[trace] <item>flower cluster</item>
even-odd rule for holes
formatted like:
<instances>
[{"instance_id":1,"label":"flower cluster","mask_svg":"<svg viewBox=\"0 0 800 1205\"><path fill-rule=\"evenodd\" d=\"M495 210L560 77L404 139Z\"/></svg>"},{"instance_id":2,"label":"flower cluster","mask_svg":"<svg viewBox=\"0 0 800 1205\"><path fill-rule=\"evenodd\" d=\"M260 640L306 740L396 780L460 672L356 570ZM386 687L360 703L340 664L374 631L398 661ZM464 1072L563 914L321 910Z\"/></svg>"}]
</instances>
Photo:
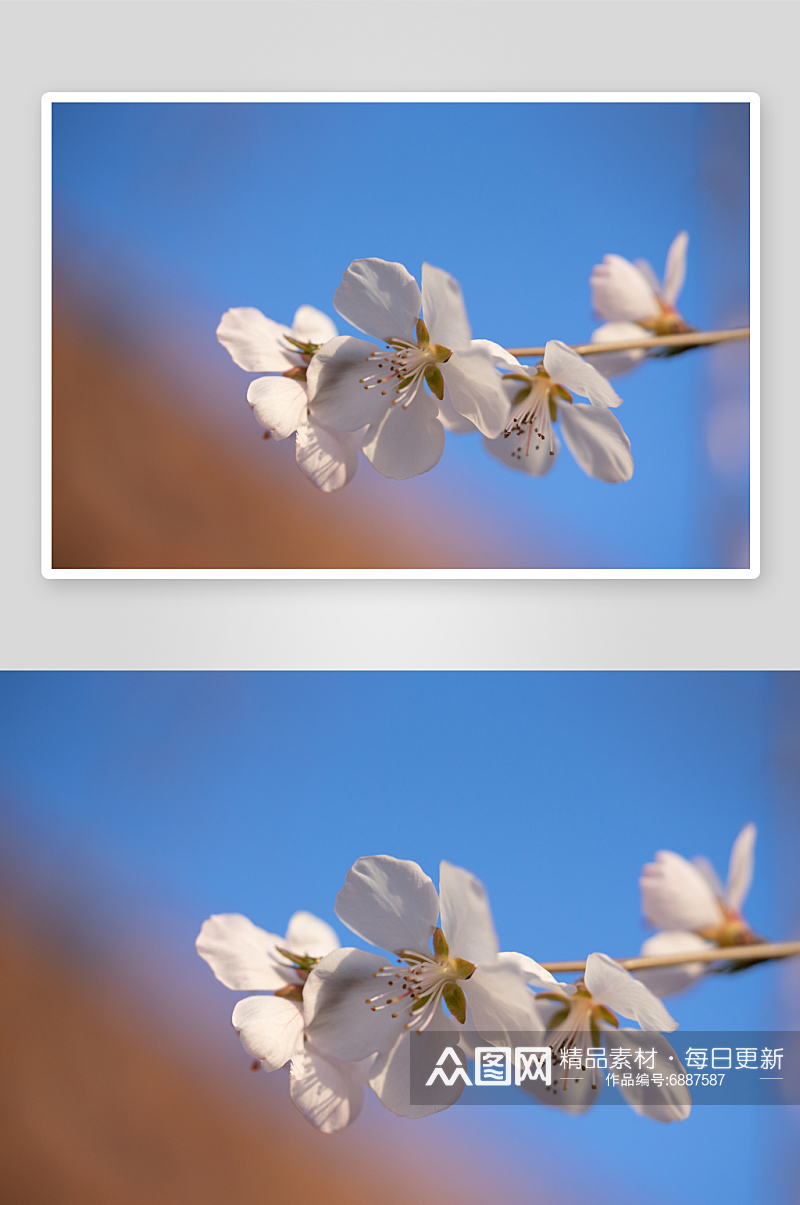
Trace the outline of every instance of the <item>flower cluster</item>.
<instances>
[{"instance_id":1,"label":"flower cluster","mask_svg":"<svg viewBox=\"0 0 800 1205\"><path fill-rule=\"evenodd\" d=\"M357 936L383 953L342 946L331 926L306 911L293 914L284 937L265 931L240 914L213 915L202 925L196 949L225 987L249 994L235 1005L232 1022L256 1068L272 1071L289 1063L291 1100L313 1125L328 1134L346 1128L359 1114L366 1085L391 1112L407 1118L420 1118L454 1103L464 1086L459 1079L446 1103L422 1104L412 1102L409 1074L411 1034L430 1030L446 1034L449 1045L473 1056L475 1034L492 1046L502 1046L516 1033L544 1034L556 1065L581 1068L579 1077L566 1072L550 1085L534 1081L521 1085L542 1100L577 1113L596 1101L602 1078L581 1052L597 1046L603 1032L630 1042L639 1031L619 1027L622 1016L648 1032L652 1068L660 1078L682 1065L664 1035L678 1027L659 997L696 981L708 964L689 964L631 975L620 963L599 952L589 954L582 975L573 983L561 982L529 955L500 949L485 889L472 874L443 860L438 889L417 863L380 855L357 859L335 900L335 914ZM727 887L723 888L709 864L661 851L644 869L641 881L644 915L665 930L646 941L643 953L689 953L715 945L723 948L758 941L739 912L752 875L755 826L747 825L734 844ZM688 1117L692 1100L685 1085L669 1086L654 1105L637 1078L622 1076L619 1087L635 1111L664 1122Z\"/></svg>"},{"instance_id":2,"label":"flower cluster","mask_svg":"<svg viewBox=\"0 0 800 1205\"><path fill-rule=\"evenodd\" d=\"M428 471L441 460L446 433L481 432L488 451L508 465L536 477L549 471L559 450L558 424L568 447L585 473L608 483L629 481L634 470L629 441L613 410L623 402L606 380L638 363L643 351L611 352L595 356L597 369L557 339L547 342L542 362L524 365L495 341L473 338L460 286L450 274L427 263L422 266L421 287L403 265L371 257L351 262L332 301L339 314L370 339L339 335L330 317L307 305L299 307L290 329L247 306L226 311L216 333L238 366L249 372L266 374L251 382L247 396L259 423L278 440L296 434L296 463L319 490L332 493L350 482L357 468L359 449L381 475L402 481ZM670 248L664 285L658 283L649 265L608 255L592 272L591 287L595 310L610 321L593 333L594 343L688 329L674 307L684 276L687 236L681 233ZM589 400L576 404L573 395Z\"/></svg>"}]
</instances>

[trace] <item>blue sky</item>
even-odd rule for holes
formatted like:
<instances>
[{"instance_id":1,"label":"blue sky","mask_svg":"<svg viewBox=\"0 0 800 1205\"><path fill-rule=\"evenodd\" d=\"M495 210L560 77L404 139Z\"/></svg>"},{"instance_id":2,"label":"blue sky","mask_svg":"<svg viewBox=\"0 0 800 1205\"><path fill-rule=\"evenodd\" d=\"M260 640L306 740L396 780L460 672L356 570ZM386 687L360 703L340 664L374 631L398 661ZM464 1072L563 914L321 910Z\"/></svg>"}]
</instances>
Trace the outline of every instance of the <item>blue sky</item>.
<instances>
[{"instance_id":1,"label":"blue sky","mask_svg":"<svg viewBox=\"0 0 800 1205\"><path fill-rule=\"evenodd\" d=\"M669 243L681 228L690 231L689 270L680 306L689 321L703 328L723 320L716 280L746 293L748 254L746 214L720 247L716 172L727 171L734 191L747 177L746 139L735 144L721 168L710 161L726 143L715 134L720 107L691 104L58 104L54 106L54 220L58 263L67 257L86 288L121 317L146 348L170 347L170 331L192 339L197 363L220 364L228 357L212 335L223 310L251 304L283 322L304 302L333 314L331 298L348 263L365 255L403 262L416 275L425 259L451 272L462 284L474 332L509 346L587 340L593 326L587 277L606 252L650 260L660 275ZM709 386L707 352L645 366L617 383L626 405L618 413L632 441L636 470L631 483L612 487L586 477L565 452L546 480L529 480L487 457L477 436L451 437L434 479L443 505L479 496L486 515L525 548L531 532L547 531L577 563L666 567L708 565L721 555L706 531L720 499L703 451L703 413ZM746 130L747 106L726 107L728 123ZM245 376L231 373L232 390L244 389ZM176 351L174 369L186 372ZM421 486L403 485L409 497Z\"/></svg>"},{"instance_id":2,"label":"blue sky","mask_svg":"<svg viewBox=\"0 0 800 1205\"><path fill-rule=\"evenodd\" d=\"M759 825L755 882L745 912L757 931L781 939L788 919L775 892L775 829L769 759L775 680L764 674L407 673L30 674L0 677L0 780L8 830L22 866L44 896L66 900L99 948L156 925L173 953L166 963L185 1002L187 979L220 1010L221 1035L231 996L195 963L191 945L201 922L210 912L239 911L279 933L294 910L307 907L349 937L333 911L334 896L356 856L382 852L417 861L435 878L441 857L465 866L485 881L503 948L523 950L542 960L579 957L596 948L618 956L635 953L647 930L640 919L637 883L640 867L660 848L708 856L724 876L732 839L747 820ZM460 1109L441 1122L451 1140L490 1141L522 1178L541 1144L583 1184L590 1202L592 1177L630 1193L659 1169L650 1200L743 1204L758 1200L756 1185L766 1168L764 1109L697 1109L687 1123L663 1128L624 1109L601 1109L580 1120L543 1109ZM714 978L670 1004L683 1029L779 1027L776 967L760 967L739 976ZM737 1163L720 1156L735 1149Z\"/></svg>"}]
</instances>

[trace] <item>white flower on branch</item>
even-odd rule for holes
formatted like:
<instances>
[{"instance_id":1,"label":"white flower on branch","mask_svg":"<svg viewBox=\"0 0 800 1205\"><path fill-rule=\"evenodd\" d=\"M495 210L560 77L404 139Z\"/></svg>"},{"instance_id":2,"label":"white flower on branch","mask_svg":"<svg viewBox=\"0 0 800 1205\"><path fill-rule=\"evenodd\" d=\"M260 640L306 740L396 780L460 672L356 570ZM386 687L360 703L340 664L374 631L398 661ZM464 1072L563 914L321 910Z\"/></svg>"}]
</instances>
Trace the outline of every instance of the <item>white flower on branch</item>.
<instances>
[{"instance_id":1,"label":"white flower on branch","mask_svg":"<svg viewBox=\"0 0 800 1205\"><path fill-rule=\"evenodd\" d=\"M302 471L322 492L333 492L351 481L357 467L361 435L331 430L322 423L309 404L307 378L308 366L318 349L338 334L329 316L305 304L297 310L291 329L273 321L253 307L229 309L223 316L216 333L219 341L230 353L235 363L246 371L272 373L253 381L248 388L247 398L259 423L275 438L280 440L296 433L296 461Z\"/></svg>"},{"instance_id":2,"label":"white flower on branch","mask_svg":"<svg viewBox=\"0 0 800 1205\"><path fill-rule=\"evenodd\" d=\"M334 296L334 306L352 325L386 344L385 351L364 340L346 336L332 339L313 357L307 373L312 410L331 429L352 433L368 425L362 448L375 468L389 478L406 479L430 470L439 462L444 446L444 423L458 430L463 419L488 436L497 436L506 422L508 404L495 368L495 357L483 341L473 341L460 287L451 275L426 263L422 269L422 290L403 265L374 258L353 261Z\"/></svg>"},{"instance_id":3,"label":"white flower on branch","mask_svg":"<svg viewBox=\"0 0 800 1205\"><path fill-rule=\"evenodd\" d=\"M395 955L397 961L353 948L341 948L320 961L310 973L304 994L309 1038L319 1050L337 1059L357 1061L376 1054L368 1081L384 1105L399 1116L420 1117L448 1106L414 1106L409 1101L410 1032L429 1028L451 1032L455 1043L465 1029L478 1031L492 1041L498 1033L539 1031L542 1025L528 980L540 986L556 985L553 977L536 963L517 954L500 954L485 889L473 875L444 861L440 866L440 892L416 863L385 856L359 858L349 872L335 904L338 917L361 938ZM460 1081L453 1086L452 1104L463 1088Z\"/></svg>"},{"instance_id":4,"label":"white flower on branch","mask_svg":"<svg viewBox=\"0 0 800 1205\"><path fill-rule=\"evenodd\" d=\"M680 232L668 250L663 283L659 281L650 264L642 259L633 263L620 256L612 254L604 256L603 262L593 268L590 280L593 306L598 315L609 320L593 332L591 340L594 344L645 338L650 334L665 335L687 332L689 328L675 306L685 277L688 233ZM644 348L599 354L595 361L598 370L608 377L620 375L636 366L646 355Z\"/></svg>"},{"instance_id":5,"label":"white flower on branch","mask_svg":"<svg viewBox=\"0 0 800 1205\"><path fill-rule=\"evenodd\" d=\"M691 1109L691 1096L686 1086L672 1086L667 1078L658 1090L658 1104L653 1104L649 1091L651 1074L667 1077L683 1070L675 1050L660 1034L675 1030L678 1025L658 998L614 960L601 953L591 953L586 960L586 969L570 996L560 988L537 995L537 1003L543 1015L546 1040L553 1050L553 1077L549 1088L542 1081L524 1081L522 1086L544 1102L558 1105L573 1113L583 1112L596 1102L609 1068L614 1068L613 1049L627 1050L627 1068L634 1072L636 1042L642 1047L641 1031L619 1028L619 1015L633 1020L647 1033L648 1061L640 1060L640 1070L647 1065L647 1075L620 1075L618 1087L635 1112L663 1122L686 1119ZM602 1038L605 1065L589 1052L600 1050Z\"/></svg>"},{"instance_id":6,"label":"white flower on branch","mask_svg":"<svg viewBox=\"0 0 800 1205\"><path fill-rule=\"evenodd\" d=\"M502 379L512 407L504 433L498 438L484 441L487 449L505 464L532 475L543 475L550 470L561 446L554 428L559 419L565 442L582 469L591 476L610 483L630 480L633 472L630 442L621 425L609 408L618 406L623 402L604 377L563 342L553 340L547 342L543 362L535 367L524 366L506 352L503 366L512 370ZM589 398L590 405L572 402L572 393Z\"/></svg>"},{"instance_id":7,"label":"white flower on branch","mask_svg":"<svg viewBox=\"0 0 800 1205\"><path fill-rule=\"evenodd\" d=\"M268 1072L290 1063L290 1092L293 1103L313 1125L324 1132L337 1132L353 1122L361 1110L364 1080L370 1064L345 1063L317 1051L305 1036L303 989L313 966L325 955L340 946L333 928L306 911L293 914L284 938L264 931L242 914L216 914L204 922L196 943L197 950L223 984L235 991L260 991L274 994L248 997L238 1002L231 1018L246 1051Z\"/></svg>"},{"instance_id":8,"label":"white flower on branch","mask_svg":"<svg viewBox=\"0 0 800 1205\"><path fill-rule=\"evenodd\" d=\"M643 943L640 954L647 956L687 953L697 950L754 943L760 940L743 917L741 910L752 880L756 826L748 823L738 835L731 850L727 882L724 887L709 861L701 856L689 861L671 851L657 851L654 862L644 865L639 882L643 914L649 923L661 930ZM708 970L709 963L696 962L638 971L636 975L661 997L687 988Z\"/></svg>"}]
</instances>

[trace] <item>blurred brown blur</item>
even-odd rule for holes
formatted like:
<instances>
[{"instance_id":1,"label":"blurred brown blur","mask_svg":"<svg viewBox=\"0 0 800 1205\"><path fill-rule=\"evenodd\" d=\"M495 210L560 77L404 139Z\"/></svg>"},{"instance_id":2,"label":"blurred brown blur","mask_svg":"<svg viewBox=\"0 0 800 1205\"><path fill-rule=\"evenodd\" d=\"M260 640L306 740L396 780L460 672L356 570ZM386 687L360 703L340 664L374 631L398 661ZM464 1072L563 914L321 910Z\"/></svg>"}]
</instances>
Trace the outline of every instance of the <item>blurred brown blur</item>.
<instances>
[{"instance_id":1,"label":"blurred brown blur","mask_svg":"<svg viewBox=\"0 0 800 1205\"><path fill-rule=\"evenodd\" d=\"M104 334L102 323L78 322L79 307L62 304L55 315L53 349L53 567L106 569L451 567L485 563L486 551L472 529L471 544L445 515L421 513L419 504L399 508L396 494L386 492L384 500L358 493L358 480L341 494L325 495L315 490L282 449L259 443L259 429L247 412L253 436L245 451L211 423L194 401L188 381L177 388L164 371ZM373 472L363 460L358 473ZM242 404L247 380L242 374ZM254 445L264 456L253 456Z\"/></svg>"},{"instance_id":2,"label":"blurred brown blur","mask_svg":"<svg viewBox=\"0 0 800 1205\"><path fill-rule=\"evenodd\" d=\"M149 1031L127 992L68 960L61 949L11 919L8 909L0 917L0 1046L0 1199L9 1205L257 1205L278 1200L319 1205L400 1205L408 1199L408 1180L395 1174L386 1158L351 1131L339 1136L319 1136L293 1109L281 1092L265 1092L256 1112L246 1097L210 1074L200 1049L176 1051ZM426 1168L425 1184L415 1186L414 1199L420 1205L442 1199L443 1179Z\"/></svg>"}]
</instances>

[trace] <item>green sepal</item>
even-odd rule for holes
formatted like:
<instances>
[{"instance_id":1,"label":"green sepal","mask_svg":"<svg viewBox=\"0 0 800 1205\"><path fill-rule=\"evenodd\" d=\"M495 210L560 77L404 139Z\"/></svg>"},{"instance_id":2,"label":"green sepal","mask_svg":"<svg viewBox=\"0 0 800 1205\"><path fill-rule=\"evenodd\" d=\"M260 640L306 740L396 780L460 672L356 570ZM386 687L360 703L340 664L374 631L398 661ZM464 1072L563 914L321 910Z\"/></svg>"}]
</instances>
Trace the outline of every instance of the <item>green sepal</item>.
<instances>
[{"instance_id":1,"label":"green sepal","mask_svg":"<svg viewBox=\"0 0 800 1205\"><path fill-rule=\"evenodd\" d=\"M292 344L305 355L313 356L321 345L314 343L303 343L288 335L284 335L285 340Z\"/></svg>"},{"instance_id":2,"label":"green sepal","mask_svg":"<svg viewBox=\"0 0 800 1205\"><path fill-rule=\"evenodd\" d=\"M442 345L435 344L432 349L437 363L444 363L448 361L452 354L452 350Z\"/></svg>"},{"instance_id":3,"label":"green sepal","mask_svg":"<svg viewBox=\"0 0 800 1205\"><path fill-rule=\"evenodd\" d=\"M276 947L277 952L285 957L298 968L305 971L311 971L320 960L319 958L295 955L280 947Z\"/></svg>"},{"instance_id":4,"label":"green sepal","mask_svg":"<svg viewBox=\"0 0 800 1205\"><path fill-rule=\"evenodd\" d=\"M434 953L438 959L447 959L449 952L449 947L447 942L441 929L438 926L434 928L432 939L432 944Z\"/></svg>"},{"instance_id":5,"label":"green sepal","mask_svg":"<svg viewBox=\"0 0 800 1205\"><path fill-rule=\"evenodd\" d=\"M563 993L547 992L542 992L537 994L536 999L538 1000L543 999L562 1003L566 1002Z\"/></svg>"},{"instance_id":6,"label":"green sepal","mask_svg":"<svg viewBox=\"0 0 800 1205\"><path fill-rule=\"evenodd\" d=\"M444 396L444 380L440 371L436 366L426 369L424 376L426 382L433 395L441 402Z\"/></svg>"},{"instance_id":7,"label":"green sepal","mask_svg":"<svg viewBox=\"0 0 800 1205\"><path fill-rule=\"evenodd\" d=\"M404 378L398 383L397 388L398 392L403 389L408 387L408 385L414 380L414 376L415 375L411 374Z\"/></svg>"},{"instance_id":8,"label":"green sepal","mask_svg":"<svg viewBox=\"0 0 800 1205\"><path fill-rule=\"evenodd\" d=\"M450 1013L459 1023L464 1024L466 1020L466 998L461 988L456 984L450 984L444 989L443 996L444 1002Z\"/></svg>"},{"instance_id":9,"label":"green sepal","mask_svg":"<svg viewBox=\"0 0 800 1205\"><path fill-rule=\"evenodd\" d=\"M517 405L525 401L529 396L531 392L532 386L529 384L523 387L515 396L512 404Z\"/></svg>"},{"instance_id":10,"label":"green sepal","mask_svg":"<svg viewBox=\"0 0 800 1205\"><path fill-rule=\"evenodd\" d=\"M296 366L285 371L282 375L288 378L305 382L307 379L307 368L304 366Z\"/></svg>"},{"instance_id":11,"label":"green sepal","mask_svg":"<svg viewBox=\"0 0 800 1205\"><path fill-rule=\"evenodd\" d=\"M556 403L552 397L549 397L548 400L550 416L552 423L556 423L557 419L557 407Z\"/></svg>"},{"instance_id":12,"label":"green sepal","mask_svg":"<svg viewBox=\"0 0 800 1205\"><path fill-rule=\"evenodd\" d=\"M421 318L417 320L416 328L417 344L428 346L430 341L428 330L424 322Z\"/></svg>"},{"instance_id":13,"label":"green sepal","mask_svg":"<svg viewBox=\"0 0 800 1205\"><path fill-rule=\"evenodd\" d=\"M455 970L457 979L469 979L474 972L476 965L464 959L458 958L453 963Z\"/></svg>"},{"instance_id":14,"label":"green sepal","mask_svg":"<svg viewBox=\"0 0 800 1205\"><path fill-rule=\"evenodd\" d=\"M619 1019L609 1010L603 1006L597 1006L595 1010L599 1017L616 1028L619 1028Z\"/></svg>"},{"instance_id":15,"label":"green sepal","mask_svg":"<svg viewBox=\"0 0 800 1205\"><path fill-rule=\"evenodd\" d=\"M275 996L298 1002L302 1002L303 998L303 987L299 984L293 984L277 990L274 993Z\"/></svg>"},{"instance_id":16,"label":"green sepal","mask_svg":"<svg viewBox=\"0 0 800 1205\"><path fill-rule=\"evenodd\" d=\"M518 374L514 373L510 373L502 375L502 380L514 380L529 383L531 378L527 375L522 373Z\"/></svg>"},{"instance_id":17,"label":"green sepal","mask_svg":"<svg viewBox=\"0 0 800 1205\"><path fill-rule=\"evenodd\" d=\"M598 1048L600 1044L599 1042L600 1034L599 1028L594 1019L590 1022L590 1027L593 1043L595 1048Z\"/></svg>"},{"instance_id":18,"label":"green sepal","mask_svg":"<svg viewBox=\"0 0 800 1205\"><path fill-rule=\"evenodd\" d=\"M552 391L563 400L571 404L573 400L571 394L561 386L556 384L552 387Z\"/></svg>"},{"instance_id":19,"label":"green sepal","mask_svg":"<svg viewBox=\"0 0 800 1205\"><path fill-rule=\"evenodd\" d=\"M431 992L429 994L416 1000L411 1009L411 1012L414 1013L420 1009L429 1001L431 997Z\"/></svg>"},{"instance_id":20,"label":"green sepal","mask_svg":"<svg viewBox=\"0 0 800 1205\"><path fill-rule=\"evenodd\" d=\"M552 1030L566 1020L569 1014L570 1010L569 1006L557 1011L551 1019L549 1025L549 1030Z\"/></svg>"}]
</instances>

